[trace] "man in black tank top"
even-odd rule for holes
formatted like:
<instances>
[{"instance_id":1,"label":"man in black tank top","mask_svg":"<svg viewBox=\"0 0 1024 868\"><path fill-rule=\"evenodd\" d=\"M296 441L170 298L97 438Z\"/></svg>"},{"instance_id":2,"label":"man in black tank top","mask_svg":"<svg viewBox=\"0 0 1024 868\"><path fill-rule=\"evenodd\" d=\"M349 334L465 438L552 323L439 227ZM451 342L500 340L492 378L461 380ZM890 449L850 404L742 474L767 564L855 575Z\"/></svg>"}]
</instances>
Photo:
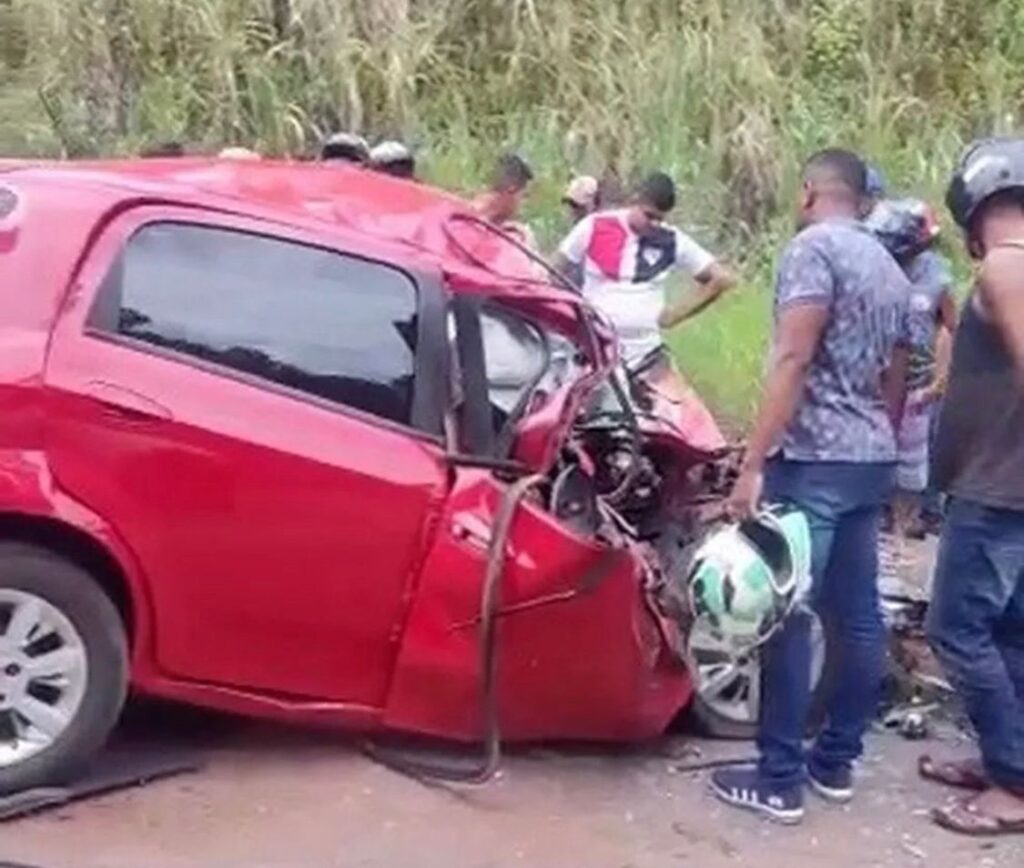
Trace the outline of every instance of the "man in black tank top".
<instances>
[{"instance_id":1,"label":"man in black tank top","mask_svg":"<svg viewBox=\"0 0 1024 868\"><path fill-rule=\"evenodd\" d=\"M981 761L938 762L922 757L921 773L945 783L981 791L933 814L935 821L952 830L972 834L1024 833L1024 139L982 141L967 152L954 176L947 199L952 215L965 231L969 250L977 265L977 281L964 310L956 340L947 394L938 426L933 472L939 485L951 496L940 546L928 626L929 641L962 697L979 738Z\"/></svg>"}]
</instances>

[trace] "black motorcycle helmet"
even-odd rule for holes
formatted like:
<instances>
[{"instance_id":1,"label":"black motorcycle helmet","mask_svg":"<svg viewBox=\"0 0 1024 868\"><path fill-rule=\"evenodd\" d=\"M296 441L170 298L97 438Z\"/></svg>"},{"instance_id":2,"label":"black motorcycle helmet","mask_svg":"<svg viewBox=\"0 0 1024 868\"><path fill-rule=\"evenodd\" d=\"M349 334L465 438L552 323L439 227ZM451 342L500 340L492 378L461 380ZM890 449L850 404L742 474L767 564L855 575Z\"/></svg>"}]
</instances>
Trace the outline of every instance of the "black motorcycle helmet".
<instances>
[{"instance_id":1,"label":"black motorcycle helmet","mask_svg":"<svg viewBox=\"0 0 1024 868\"><path fill-rule=\"evenodd\" d=\"M321 161L330 161L346 162L358 165L365 165L369 162L370 154L368 145L365 139L357 134L349 132L338 132L327 138L321 149Z\"/></svg>"},{"instance_id":2,"label":"black motorcycle helmet","mask_svg":"<svg viewBox=\"0 0 1024 868\"><path fill-rule=\"evenodd\" d=\"M939 234L939 227L930 208L924 201L916 199L881 200L864 221L865 225L900 263L905 263L931 246Z\"/></svg>"},{"instance_id":3,"label":"black motorcycle helmet","mask_svg":"<svg viewBox=\"0 0 1024 868\"><path fill-rule=\"evenodd\" d=\"M946 197L947 206L956 223L968 232L981 204L994 195L1009 190L1020 190L1024 195L1024 138L994 138L975 142L964 153L952 178Z\"/></svg>"}]
</instances>

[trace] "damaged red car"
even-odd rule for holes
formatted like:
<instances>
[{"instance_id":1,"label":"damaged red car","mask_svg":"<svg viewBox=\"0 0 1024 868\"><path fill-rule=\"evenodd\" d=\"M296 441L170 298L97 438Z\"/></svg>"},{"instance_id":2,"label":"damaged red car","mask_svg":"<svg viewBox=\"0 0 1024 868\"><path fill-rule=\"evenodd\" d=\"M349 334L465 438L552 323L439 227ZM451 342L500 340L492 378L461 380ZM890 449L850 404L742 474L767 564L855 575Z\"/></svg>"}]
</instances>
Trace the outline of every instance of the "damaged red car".
<instances>
[{"instance_id":1,"label":"damaged red car","mask_svg":"<svg viewBox=\"0 0 1024 868\"><path fill-rule=\"evenodd\" d=\"M704 506L715 499L725 441L696 394L640 369L618 379L613 334L595 313L516 244L472 217L463 201L413 183L324 165L182 159L100 163L0 162L0 792L67 780L101 747L117 720L128 691L239 713L369 733L400 732L488 744L492 766L498 740L635 740L659 735L691 700L693 653L680 600L687 549L697 536ZM753 684L738 680L711 713L742 716L756 700ZM712 658L718 688L729 679Z\"/></svg>"}]
</instances>

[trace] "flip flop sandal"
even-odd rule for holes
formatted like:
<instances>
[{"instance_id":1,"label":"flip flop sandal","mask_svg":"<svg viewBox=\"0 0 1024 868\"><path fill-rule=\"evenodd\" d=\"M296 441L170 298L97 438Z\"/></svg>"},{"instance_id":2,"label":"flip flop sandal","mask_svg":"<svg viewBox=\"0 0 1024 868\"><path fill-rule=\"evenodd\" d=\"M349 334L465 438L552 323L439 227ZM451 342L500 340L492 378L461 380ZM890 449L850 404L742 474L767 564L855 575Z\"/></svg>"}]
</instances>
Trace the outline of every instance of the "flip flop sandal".
<instances>
[{"instance_id":1,"label":"flip flop sandal","mask_svg":"<svg viewBox=\"0 0 1024 868\"><path fill-rule=\"evenodd\" d=\"M957 788L978 791L982 791L990 785L985 776L969 768L969 761L957 761L937 762L933 760L931 756L926 754L920 757L918 761L918 774L924 779Z\"/></svg>"},{"instance_id":2,"label":"flip flop sandal","mask_svg":"<svg viewBox=\"0 0 1024 868\"><path fill-rule=\"evenodd\" d=\"M931 813L932 820L941 827L958 834L975 837L990 837L1014 834L1024 834L1024 819L1007 820L981 811L976 805L973 798L959 800L951 806L933 809Z\"/></svg>"}]
</instances>

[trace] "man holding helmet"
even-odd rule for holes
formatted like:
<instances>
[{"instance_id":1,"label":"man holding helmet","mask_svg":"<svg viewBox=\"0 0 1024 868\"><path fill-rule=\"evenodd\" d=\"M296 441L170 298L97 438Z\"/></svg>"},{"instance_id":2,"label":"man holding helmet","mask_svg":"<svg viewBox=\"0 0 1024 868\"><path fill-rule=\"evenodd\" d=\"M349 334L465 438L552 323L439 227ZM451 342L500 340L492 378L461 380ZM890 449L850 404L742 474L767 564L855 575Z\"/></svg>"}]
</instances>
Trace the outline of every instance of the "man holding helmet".
<instances>
[{"instance_id":1,"label":"man holding helmet","mask_svg":"<svg viewBox=\"0 0 1024 868\"><path fill-rule=\"evenodd\" d=\"M877 705L885 641L877 591L877 542L883 504L891 491L896 454L893 424L901 409L906 372L909 289L907 279L893 258L861 222L866 191L866 166L854 153L833 148L814 155L805 166L799 205L800 231L783 252L776 279L774 340L764 397L729 506L734 516L744 520L758 513L763 488L766 502L796 507L808 518L811 542L812 601L834 639L835 687L827 703L827 721L810 754L805 754L803 739L810 702L811 615L798 607L764 645L758 766L720 770L712 776L712 791L725 802L789 824L803 819L804 782L829 801L846 802L853 796L852 765L862 752L862 737Z\"/></svg>"},{"instance_id":2,"label":"man holding helmet","mask_svg":"<svg viewBox=\"0 0 1024 868\"><path fill-rule=\"evenodd\" d=\"M939 762L923 757L919 768L924 777L979 792L933 814L939 825L973 836L1024 832L1024 138L982 141L969 148L954 174L946 201L953 217L965 233L968 251L976 264L976 284L964 308L955 343L948 387L939 422L932 467L938 484L950 497L941 539L928 622L929 641L960 694L979 738L981 761Z\"/></svg>"}]
</instances>

